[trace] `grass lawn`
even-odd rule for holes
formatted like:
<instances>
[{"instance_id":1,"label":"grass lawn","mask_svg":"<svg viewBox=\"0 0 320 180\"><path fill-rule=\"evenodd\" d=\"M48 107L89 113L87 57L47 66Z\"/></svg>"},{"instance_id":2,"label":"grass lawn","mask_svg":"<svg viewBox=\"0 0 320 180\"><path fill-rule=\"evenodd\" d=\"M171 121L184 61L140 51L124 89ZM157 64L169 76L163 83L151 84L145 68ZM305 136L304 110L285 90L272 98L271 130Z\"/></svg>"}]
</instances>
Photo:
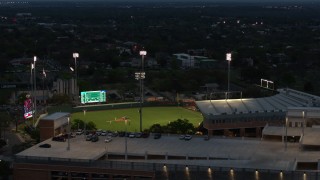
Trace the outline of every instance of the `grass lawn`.
<instances>
[{"instance_id":1,"label":"grass lawn","mask_svg":"<svg viewBox=\"0 0 320 180\"><path fill-rule=\"evenodd\" d=\"M133 132L138 132L140 128L140 123L139 108L130 108L128 109L119 109L100 111L90 111L85 114L82 112L72 114L72 120L76 119L80 119L86 121L86 122L93 121L96 125L98 129L112 130L123 131L125 130L125 121L115 121L115 119L119 119L125 116L128 118L128 123L127 130ZM189 122L193 123L196 128L203 119L201 113L190 110L180 107L144 107L142 113L142 129L146 129L153 125L157 123L163 125L167 124L178 119L185 119L189 120Z\"/></svg>"}]
</instances>

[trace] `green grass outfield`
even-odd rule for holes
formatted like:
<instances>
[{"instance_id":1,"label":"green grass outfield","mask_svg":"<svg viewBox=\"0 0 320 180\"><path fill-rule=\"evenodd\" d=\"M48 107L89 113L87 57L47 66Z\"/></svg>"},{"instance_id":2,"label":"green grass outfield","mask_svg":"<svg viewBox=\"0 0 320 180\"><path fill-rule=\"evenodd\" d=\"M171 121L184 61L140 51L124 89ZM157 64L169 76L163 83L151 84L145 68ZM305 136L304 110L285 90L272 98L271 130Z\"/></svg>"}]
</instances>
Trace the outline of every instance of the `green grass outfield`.
<instances>
[{"instance_id":1,"label":"green grass outfield","mask_svg":"<svg viewBox=\"0 0 320 180\"><path fill-rule=\"evenodd\" d=\"M83 112L73 113L72 116L72 120L76 119L80 119L86 121L86 122L93 121L98 129L112 130L123 131L125 130L125 121L117 122L114 120L126 116L128 119L128 123L127 130L130 131L135 132L139 131L140 127L140 123L139 108L129 108L127 109L118 109L98 111L87 111L85 116ZM202 122L203 118L200 112L197 112L180 107L144 107L142 113L142 130L147 129L154 124L166 125L167 124L178 119L186 119L190 121L196 127Z\"/></svg>"}]
</instances>

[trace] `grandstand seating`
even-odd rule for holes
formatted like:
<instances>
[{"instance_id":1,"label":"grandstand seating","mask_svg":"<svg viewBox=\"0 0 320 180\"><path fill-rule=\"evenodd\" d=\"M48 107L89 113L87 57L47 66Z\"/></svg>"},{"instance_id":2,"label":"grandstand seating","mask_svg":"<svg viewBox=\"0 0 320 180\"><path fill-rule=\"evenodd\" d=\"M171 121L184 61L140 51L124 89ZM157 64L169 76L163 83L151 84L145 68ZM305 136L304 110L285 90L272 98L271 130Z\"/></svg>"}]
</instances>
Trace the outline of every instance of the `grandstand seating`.
<instances>
[{"instance_id":1,"label":"grandstand seating","mask_svg":"<svg viewBox=\"0 0 320 180\"><path fill-rule=\"evenodd\" d=\"M217 115L238 114L256 113L277 112L285 112L290 107L303 107L315 105L311 102L319 100L320 102L320 97L309 94L302 92L286 88L287 89L278 89L278 94L268 97L259 98L239 99L207 100L201 101L197 101L196 103L198 107L203 114L212 115Z\"/></svg>"}]
</instances>

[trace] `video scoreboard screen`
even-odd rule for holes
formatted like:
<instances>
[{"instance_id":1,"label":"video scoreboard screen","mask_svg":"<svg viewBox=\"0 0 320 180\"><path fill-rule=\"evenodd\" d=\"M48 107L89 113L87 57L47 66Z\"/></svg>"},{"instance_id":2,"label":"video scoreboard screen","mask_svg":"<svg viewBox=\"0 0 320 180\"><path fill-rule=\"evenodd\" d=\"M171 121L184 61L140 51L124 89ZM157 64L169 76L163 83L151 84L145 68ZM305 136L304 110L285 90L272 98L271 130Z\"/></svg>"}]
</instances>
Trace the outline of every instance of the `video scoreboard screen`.
<instances>
[{"instance_id":1,"label":"video scoreboard screen","mask_svg":"<svg viewBox=\"0 0 320 180\"><path fill-rule=\"evenodd\" d=\"M101 90L99 91L89 91L81 92L81 102L82 104L93 103L106 102L106 92L105 90Z\"/></svg>"}]
</instances>

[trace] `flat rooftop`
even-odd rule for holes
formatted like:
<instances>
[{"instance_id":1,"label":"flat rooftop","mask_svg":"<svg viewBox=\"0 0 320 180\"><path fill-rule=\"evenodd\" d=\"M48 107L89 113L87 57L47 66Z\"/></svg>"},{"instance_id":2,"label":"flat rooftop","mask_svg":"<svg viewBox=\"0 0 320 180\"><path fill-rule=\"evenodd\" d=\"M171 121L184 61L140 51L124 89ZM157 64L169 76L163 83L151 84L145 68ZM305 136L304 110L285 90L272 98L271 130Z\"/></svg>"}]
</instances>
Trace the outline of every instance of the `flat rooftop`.
<instances>
[{"instance_id":1,"label":"flat rooftop","mask_svg":"<svg viewBox=\"0 0 320 180\"><path fill-rule=\"evenodd\" d=\"M200 136L195 136L189 141L179 140L179 136L173 135L164 135L159 139L155 139L151 136L148 138L127 138L127 148L128 156L143 156L147 155L178 156L184 156L187 158L180 160L161 159L157 160L152 159L128 160L126 161L140 161L153 163L182 164L211 166L222 167L271 169L274 170L294 170L297 162L317 162L320 157L319 151L302 151L298 143L288 143L286 148L284 142L277 142L265 141L260 139L238 138L232 138L214 137L207 141ZM100 140L97 142L85 141L84 135L80 135L75 138L70 139L70 150L67 150L68 142L57 142L49 139L26 150L17 154L17 158L31 157L52 158L62 158L88 160L96 160L101 158L105 158L104 154L125 155L125 137L114 137L112 142L104 143L104 136L100 136ZM52 148L40 148L39 145L46 143L51 144ZM191 160L191 157L202 157L202 160ZM118 161L125 161L123 159Z\"/></svg>"}]
</instances>

